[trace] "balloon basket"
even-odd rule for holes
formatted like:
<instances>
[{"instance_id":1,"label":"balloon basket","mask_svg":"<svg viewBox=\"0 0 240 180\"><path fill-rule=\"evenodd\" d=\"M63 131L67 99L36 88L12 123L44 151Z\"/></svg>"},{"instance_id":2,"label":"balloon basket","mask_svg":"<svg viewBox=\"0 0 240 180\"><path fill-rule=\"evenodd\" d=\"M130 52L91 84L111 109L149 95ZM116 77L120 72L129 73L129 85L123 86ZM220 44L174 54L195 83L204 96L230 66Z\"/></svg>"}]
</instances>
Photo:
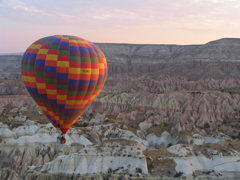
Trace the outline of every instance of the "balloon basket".
<instances>
[{"instance_id":1,"label":"balloon basket","mask_svg":"<svg viewBox=\"0 0 240 180\"><path fill-rule=\"evenodd\" d=\"M57 142L62 144L66 144L66 139L63 137L58 137L57 140Z\"/></svg>"},{"instance_id":2,"label":"balloon basket","mask_svg":"<svg viewBox=\"0 0 240 180\"><path fill-rule=\"evenodd\" d=\"M66 139L62 140L64 139L61 139L61 144L65 144L66 143Z\"/></svg>"}]
</instances>

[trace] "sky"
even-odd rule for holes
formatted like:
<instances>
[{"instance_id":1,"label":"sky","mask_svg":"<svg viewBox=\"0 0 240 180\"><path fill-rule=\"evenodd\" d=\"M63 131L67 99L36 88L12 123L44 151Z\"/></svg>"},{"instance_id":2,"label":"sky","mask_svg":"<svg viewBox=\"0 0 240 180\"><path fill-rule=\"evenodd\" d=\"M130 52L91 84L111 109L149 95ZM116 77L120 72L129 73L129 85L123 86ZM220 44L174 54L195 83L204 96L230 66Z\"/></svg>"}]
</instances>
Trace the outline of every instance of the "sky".
<instances>
[{"instance_id":1,"label":"sky","mask_svg":"<svg viewBox=\"0 0 240 180\"><path fill-rule=\"evenodd\" d=\"M211 41L223 38L240 38L240 0L0 0L0 53L7 53L24 52L31 43L43 37L60 34L77 36L93 42L104 43L122 43L145 44L177 44L181 45L192 44L204 44Z\"/></svg>"}]
</instances>

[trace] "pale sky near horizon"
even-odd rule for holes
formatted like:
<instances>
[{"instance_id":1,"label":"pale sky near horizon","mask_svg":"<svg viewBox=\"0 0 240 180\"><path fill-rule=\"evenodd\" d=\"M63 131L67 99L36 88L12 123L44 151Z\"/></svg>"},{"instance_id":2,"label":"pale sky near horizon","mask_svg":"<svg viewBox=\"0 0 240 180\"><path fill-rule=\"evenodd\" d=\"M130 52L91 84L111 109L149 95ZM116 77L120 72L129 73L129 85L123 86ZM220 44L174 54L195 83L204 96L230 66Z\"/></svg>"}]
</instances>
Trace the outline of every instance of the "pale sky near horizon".
<instances>
[{"instance_id":1,"label":"pale sky near horizon","mask_svg":"<svg viewBox=\"0 0 240 180\"><path fill-rule=\"evenodd\" d=\"M177 44L181 45L190 44L204 44L210 41L228 37L236 38L240 38L240 0L67 0L0 0L0 53L7 53L24 52L32 42L43 37L58 34L74 35L94 42L105 43L123 43L146 44Z\"/></svg>"}]
</instances>

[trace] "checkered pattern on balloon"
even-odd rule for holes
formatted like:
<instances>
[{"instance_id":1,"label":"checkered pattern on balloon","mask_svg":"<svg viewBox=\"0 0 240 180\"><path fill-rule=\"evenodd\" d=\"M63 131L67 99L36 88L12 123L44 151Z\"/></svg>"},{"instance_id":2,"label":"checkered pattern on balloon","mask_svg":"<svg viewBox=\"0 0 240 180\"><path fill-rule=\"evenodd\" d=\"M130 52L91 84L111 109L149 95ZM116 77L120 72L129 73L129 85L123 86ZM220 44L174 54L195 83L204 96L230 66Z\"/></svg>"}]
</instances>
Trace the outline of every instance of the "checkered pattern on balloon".
<instances>
[{"instance_id":1,"label":"checkered pattern on balloon","mask_svg":"<svg viewBox=\"0 0 240 180\"><path fill-rule=\"evenodd\" d=\"M60 129L64 135L89 106L93 100L97 97L104 85L107 75L107 62L105 57L101 50L94 44L84 39L72 36L58 35L43 38L38 40L28 47L28 48L23 56L21 67L22 78L27 89L30 94L42 111L54 126L60 128Z\"/></svg>"}]
</instances>

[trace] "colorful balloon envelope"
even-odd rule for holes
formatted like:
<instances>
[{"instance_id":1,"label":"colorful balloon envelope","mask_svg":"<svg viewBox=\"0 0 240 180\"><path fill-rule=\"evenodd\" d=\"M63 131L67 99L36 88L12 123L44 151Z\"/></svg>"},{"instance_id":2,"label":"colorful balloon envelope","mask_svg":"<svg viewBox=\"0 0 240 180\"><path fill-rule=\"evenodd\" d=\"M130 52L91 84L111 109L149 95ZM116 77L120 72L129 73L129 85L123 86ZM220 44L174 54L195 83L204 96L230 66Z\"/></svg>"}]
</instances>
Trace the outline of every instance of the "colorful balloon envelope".
<instances>
[{"instance_id":1,"label":"colorful balloon envelope","mask_svg":"<svg viewBox=\"0 0 240 180\"><path fill-rule=\"evenodd\" d=\"M22 59L21 70L22 78L28 91L37 104L53 125L61 130L64 135L89 106L98 95L103 87L107 76L107 64L105 56L99 48L94 44L84 39L72 36L62 35L57 35L53 36L45 37L31 44L25 52Z\"/></svg>"}]
</instances>

